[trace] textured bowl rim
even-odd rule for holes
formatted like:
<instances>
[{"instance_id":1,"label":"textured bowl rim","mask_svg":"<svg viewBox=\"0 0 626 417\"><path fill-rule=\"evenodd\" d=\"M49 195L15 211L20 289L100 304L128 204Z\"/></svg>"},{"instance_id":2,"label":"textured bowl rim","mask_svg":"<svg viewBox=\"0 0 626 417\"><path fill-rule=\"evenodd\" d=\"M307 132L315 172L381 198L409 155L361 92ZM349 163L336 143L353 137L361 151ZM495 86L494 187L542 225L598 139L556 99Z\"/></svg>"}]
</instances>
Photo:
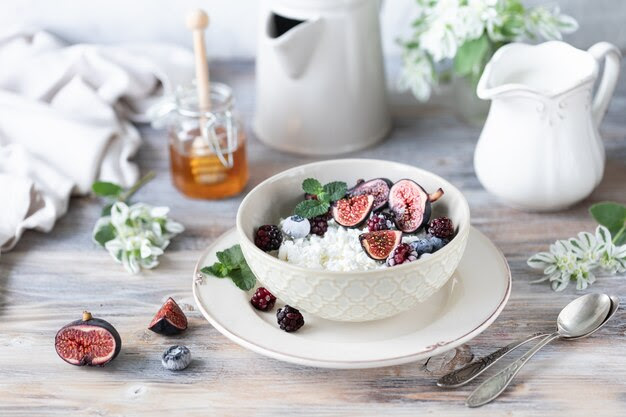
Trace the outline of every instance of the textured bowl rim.
<instances>
[{"instance_id":1,"label":"textured bowl rim","mask_svg":"<svg viewBox=\"0 0 626 417\"><path fill-rule=\"evenodd\" d=\"M470 210L467 200L461 191L449 182L438 175L426 170L404 163L377 159L359 158L345 158L320 161L301 165L282 171L268 178L257 185L245 196L239 206L236 217L236 229L241 241L245 240L247 246L258 253L268 261L281 268L286 268L298 273L321 273L339 276L374 275L385 270L377 269L358 271L333 271L322 269L307 268L289 263L257 248L244 231L242 225L242 210L254 194L268 184L292 173L309 167L341 163L352 163L356 162L381 163L394 165L419 171L424 175L433 177L436 181L441 183L440 187L444 189L444 194L446 188L455 190L461 196L462 207L466 220L458 226L457 236L462 232L469 234L470 224ZM445 255L449 251L453 249L446 245L426 259L421 259L405 264L394 266L399 272L434 262ZM454 241L455 237L450 242Z\"/></svg>"}]
</instances>

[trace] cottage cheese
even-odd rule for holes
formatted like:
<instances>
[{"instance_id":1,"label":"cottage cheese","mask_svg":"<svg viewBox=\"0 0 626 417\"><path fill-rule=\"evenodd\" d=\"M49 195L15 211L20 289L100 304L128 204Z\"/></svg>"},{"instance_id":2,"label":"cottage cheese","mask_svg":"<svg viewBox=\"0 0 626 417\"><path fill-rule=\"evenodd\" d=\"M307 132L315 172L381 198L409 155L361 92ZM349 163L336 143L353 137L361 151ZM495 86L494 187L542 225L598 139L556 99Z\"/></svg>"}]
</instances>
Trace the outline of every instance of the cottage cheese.
<instances>
[{"instance_id":1,"label":"cottage cheese","mask_svg":"<svg viewBox=\"0 0 626 417\"><path fill-rule=\"evenodd\" d=\"M323 237L313 235L303 238L283 241L278 253L278 258L295 265L313 269L317 269L333 271L360 271L384 268L385 264L369 258L362 248L358 236L364 232L359 229L348 229L341 227L331 220Z\"/></svg>"}]
</instances>

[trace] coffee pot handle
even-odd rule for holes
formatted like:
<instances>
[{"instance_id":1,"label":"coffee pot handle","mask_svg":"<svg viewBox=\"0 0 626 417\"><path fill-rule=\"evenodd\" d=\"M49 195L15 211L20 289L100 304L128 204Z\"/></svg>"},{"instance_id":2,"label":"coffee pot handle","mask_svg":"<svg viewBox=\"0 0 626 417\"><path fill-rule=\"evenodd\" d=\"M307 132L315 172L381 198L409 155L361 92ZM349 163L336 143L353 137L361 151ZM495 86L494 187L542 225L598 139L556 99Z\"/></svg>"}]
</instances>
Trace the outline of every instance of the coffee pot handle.
<instances>
[{"instance_id":1,"label":"coffee pot handle","mask_svg":"<svg viewBox=\"0 0 626 417\"><path fill-rule=\"evenodd\" d=\"M593 45L588 51L598 62L600 66L604 59L604 68L592 105L592 115L596 126L599 126L606 112L611 99L613 95L620 72L621 58L621 51L614 45L607 42L600 42Z\"/></svg>"}]
</instances>

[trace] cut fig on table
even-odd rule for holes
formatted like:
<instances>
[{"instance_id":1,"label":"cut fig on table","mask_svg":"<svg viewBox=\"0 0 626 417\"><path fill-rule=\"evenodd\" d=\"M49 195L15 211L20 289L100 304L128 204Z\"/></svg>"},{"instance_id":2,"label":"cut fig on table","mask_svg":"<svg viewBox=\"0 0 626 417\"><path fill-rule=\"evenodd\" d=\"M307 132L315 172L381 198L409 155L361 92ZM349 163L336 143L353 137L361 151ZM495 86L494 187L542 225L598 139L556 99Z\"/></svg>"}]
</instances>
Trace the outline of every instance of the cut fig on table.
<instances>
[{"instance_id":1,"label":"cut fig on table","mask_svg":"<svg viewBox=\"0 0 626 417\"><path fill-rule=\"evenodd\" d=\"M104 320L92 317L91 313L85 311L82 318L65 326L58 331L55 338L55 348L58 355L65 361L73 365L80 366L104 366L118 355L121 349L121 339L119 334L111 324Z\"/></svg>"},{"instance_id":2,"label":"cut fig on table","mask_svg":"<svg viewBox=\"0 0 626 417\"><path fill-rule=\"evenodd\" d=\"M369 257L375 260L385 260L400 243L402 238L402 232L397 230L382 230L378 231L370 232L359 235L359 240L364 250Z\"/></svg>"},{"instance_id":3,"label":"cut fig on table","mask_svg":"<svg viewBox=\"0 0 626 417\"><path fill-rule=\"evenodd\" d=\"M366 221L372 209L374 201L374 195L359 195L359 196L344 198L336 201L331 209L333 218L339 225L352 228L357 227Z\"/></svg>"},{"instance_id":4,"label":"cut fig on table","mask_svg":"<svg viewBox=\"0 0 626 417\"><path fill-rule=\"evenodd\" d=\"M352 197L360 195L372 195L374 198L373 211L377 211L383 208L387 205L390 188L393 184L388 178L378 178L366 181L357 182L357 185L347 191L347 196Z\"/></svg>"},{"instance_id":5,"label":"cut fig on table","mask_svg":"<svg viewBox=\"0 0 626 417\"><path fill-rule=\"evenodd\" d=\"M174 335L180 333L186 329L188 325L187 319L182 310L171 296L163 305L152 320L149 326L149 330L159 334L168 335Z\"/></svg>"},{"instance_id":6,"label":"cut fig on table","mask_svg":"<svg viewBox=\"0 0 626 417\"><path fill-rule=\"evenodd\" d=\"M443 194L443 190L440 188L433 193L429 194L417 183L408 179L402 179L394 184L390 189L389 198L389 208L393 215L397 228L406 233L413 233L417 231L427 224L430 218L431 212L431 204L439 199Z\"/></svg>"}]
</instances>

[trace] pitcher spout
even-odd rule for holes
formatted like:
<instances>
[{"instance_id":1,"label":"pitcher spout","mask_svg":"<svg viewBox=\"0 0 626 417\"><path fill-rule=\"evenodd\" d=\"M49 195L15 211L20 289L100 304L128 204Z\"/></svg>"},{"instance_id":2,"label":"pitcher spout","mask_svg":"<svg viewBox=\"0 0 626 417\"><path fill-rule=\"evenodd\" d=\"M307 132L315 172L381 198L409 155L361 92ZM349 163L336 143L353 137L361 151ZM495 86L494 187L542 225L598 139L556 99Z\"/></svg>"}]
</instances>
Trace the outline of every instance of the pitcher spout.
<instances>
[{"instance_id":1,"label":"pitcher spout","mask_svg":"<svg viewBox=\"0 0 626 417\"><path fill-rule=\"evenodd\" d=\"M282 67L291 79L298 79L305 71L309 63L319 39L322 28L323 22L322 18L317 18L306 20L300 20L284 16L274 13L270 13L268 17L267 26L267 37L266 41L270 42L277 56Z\"/></svg>"}]
</instances>

